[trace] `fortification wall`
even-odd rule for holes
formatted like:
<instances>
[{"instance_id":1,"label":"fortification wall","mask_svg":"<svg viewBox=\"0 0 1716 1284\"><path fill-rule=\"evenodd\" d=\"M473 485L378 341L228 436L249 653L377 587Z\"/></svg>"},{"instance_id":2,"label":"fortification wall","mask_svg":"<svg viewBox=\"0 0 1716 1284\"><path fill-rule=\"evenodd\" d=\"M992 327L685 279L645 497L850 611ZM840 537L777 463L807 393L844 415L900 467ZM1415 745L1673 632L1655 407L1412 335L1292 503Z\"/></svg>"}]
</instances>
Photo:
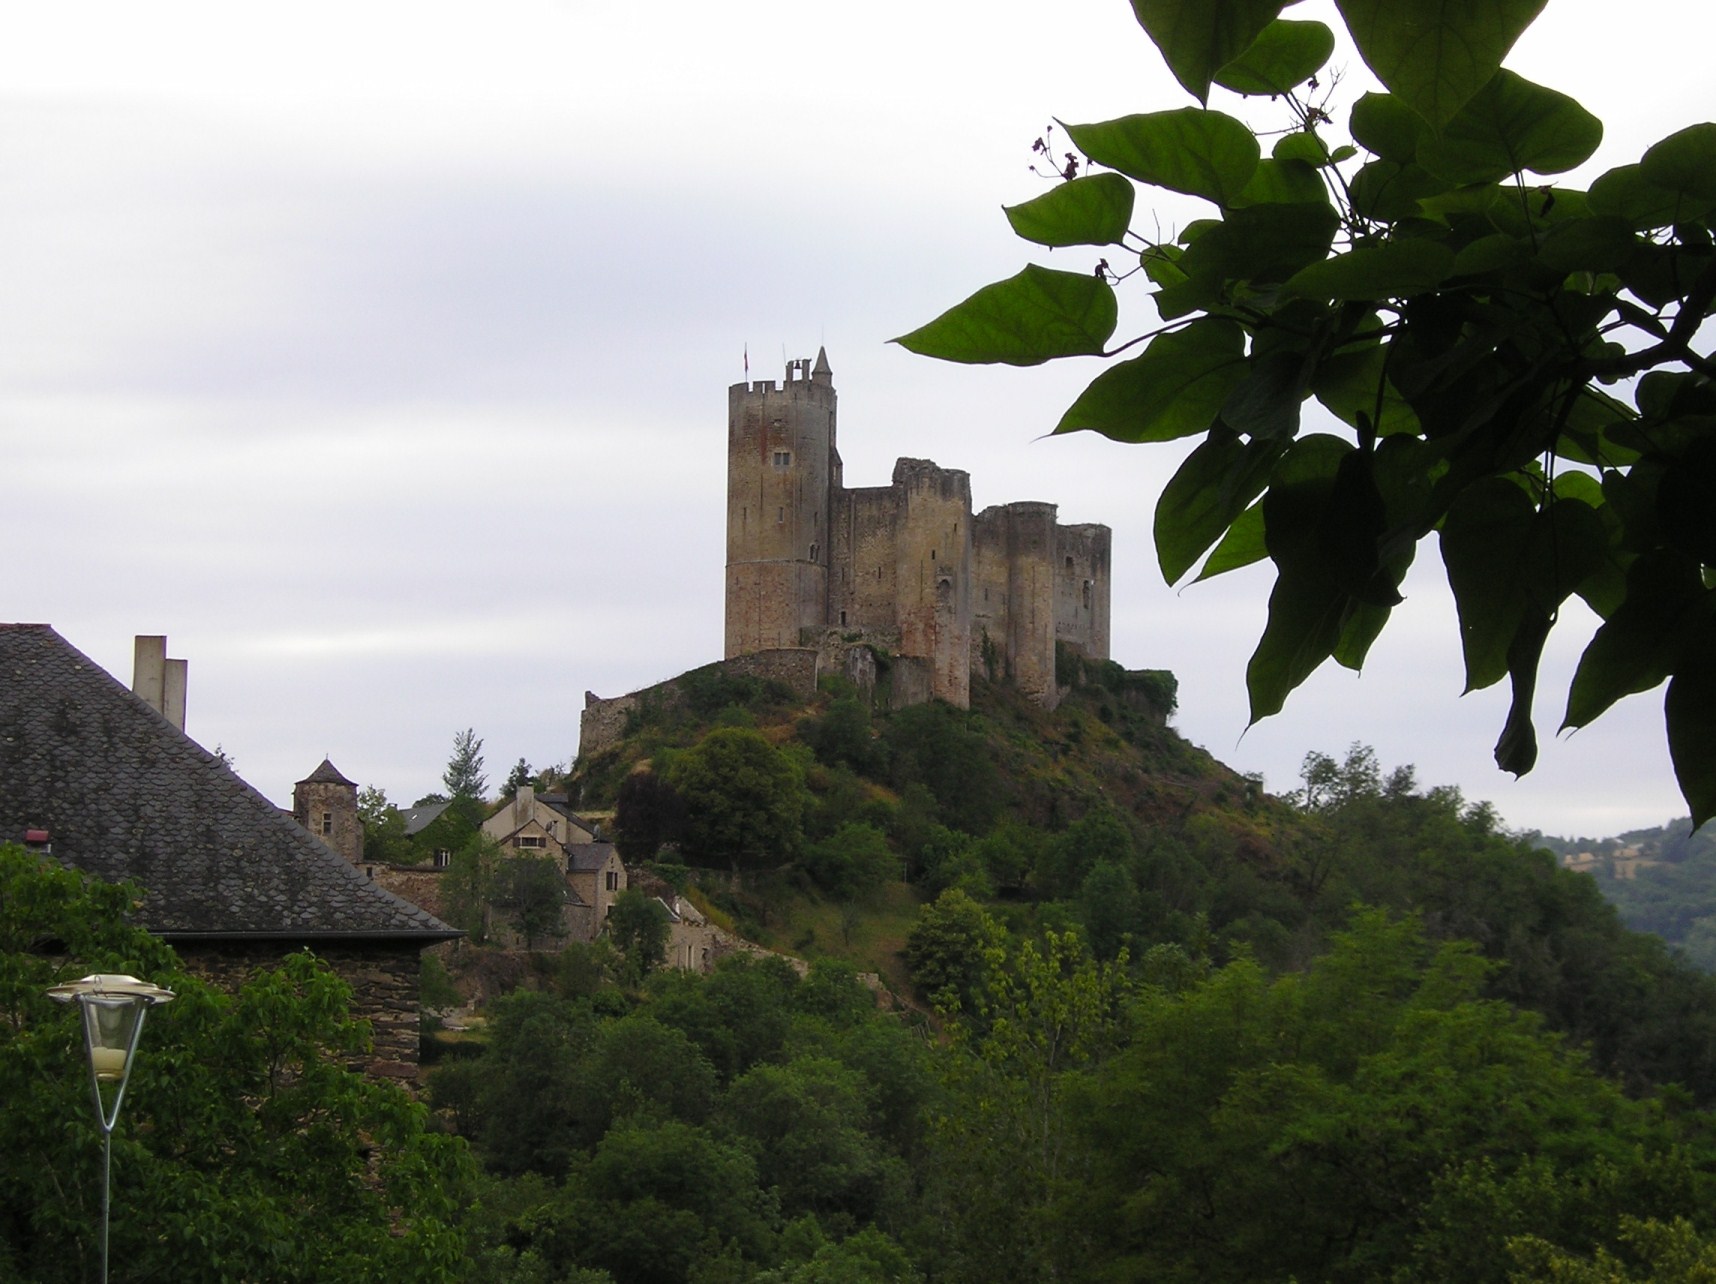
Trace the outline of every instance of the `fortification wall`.
<instances>
[{"instance_id":1,"label":"fortification wall","mask_svg":"<svg viewBox=\"0 0 1716 1284\"><path fill-rule=\"evenodd\" d=\"M928 460L902 459L896 463L893 479L902 512L896 524L895 557L897 593L896 608L901 653L931 662L933 695L963 708L969 705L971 630L970 576L971 556L971 513L969 475L961 470L943 469Z\"/></svg>"},{"instance_id":2,"label":"fortification wall","mask_svg":"<svg viewBox=\"0 0 1716 1284\"><path fill-rule=\"evenodd\" d=\"M622 740L631 715L652 703L670 707L682 699L679 677L619 697L602 698L586 690L585 707L581 713L579 757L597 754ZM762 649L704 666L734 675L744 675L780 683L802 699L809 699L817 692L818 656L817 648L793 646Z\"/></svg>"},{"instance_id":3,"label":"fortification wall","mask_svg":"<svg viewBox=\"0 0 1716 1284\"><path fill-rule=\"evenodd\" d=\"M1054 666L1054 600L1055 506L1047 503L1022 501L983 510L976 520L974 560L980 588L974 590L973 616L974 662L979 669L988 668L983 638L988 637L988 660L999 659L1002 676L1051 709L1059 701Z\"/></svg>"},{"instance_id":4,"label":"fortification wall","mask_svg":"<svg viewBox=\"0 0 1716 1284\"><path fill-rule=\"evenodd\" d=\"M898 496L893 486L847 490L842 497L842 531L836 542L837 559L828 625L839 628L897 630L897 586L896 525L899 514Z\"/></svg>"},{"instance_id":5,"label":"fortification wall","mask_svg":"<svg viewBox=\"0 0 1716 1284\"><path fill-rule=\"evenodd\" d=\"M1055 552L1057 568L1054 601L1055 638L1072 646L1091 659L1108 659L1110 646L1111 530L1103 524L1055 526Z\"/></svg>"}]
</instances>

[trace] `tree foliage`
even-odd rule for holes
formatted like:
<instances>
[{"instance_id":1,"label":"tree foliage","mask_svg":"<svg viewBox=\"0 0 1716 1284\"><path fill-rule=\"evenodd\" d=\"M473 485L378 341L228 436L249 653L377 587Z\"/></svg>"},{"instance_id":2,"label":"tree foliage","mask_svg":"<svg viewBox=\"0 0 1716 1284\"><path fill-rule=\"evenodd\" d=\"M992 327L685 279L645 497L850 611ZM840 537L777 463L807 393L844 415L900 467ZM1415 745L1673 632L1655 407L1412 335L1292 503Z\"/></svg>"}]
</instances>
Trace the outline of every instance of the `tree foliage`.
<instances>
[{"instance_id":1,"label":"tree foliage","mask_svg":"<svg viewBox=\"0 0 1716 1284\"><path fill-rule=\"evenodd\" d=\"M0 1098L0 1154L0 1279L69 1284L92 1277L101 1198L101 1149L76 1013L48 1000L45 987L94 971L138 974L173 989L178 998L149 1017L113 1143L114 1203L110 1251L127 1278L168 1278L197 1284L257 1278L284 1282L455 1279L462 1246L453 1218L466 1173L463 1144L427 1131L425 1112L399 1088L375 1082L350 1066L367 1044L367 1030L349 1015L350 988L306 951L254 975L233 995L184 972L172 950L126 922L135 889L94 883L15 847L0 846Z\"/></svg>"},{"instance_id":2,"label":"tree foliage","mask_svg":"<svg viewBox=\"0 0 1716 1284\"><path fill-rule=\"evenodd\" d=\"M1667 747L1696 821L1716 815L1716 375L1703 325L1716 297L1716 123L1686 127L1580 189L1551 181L1592 157L1602 125L1574 100L1500 65L1542 5L1536 0L1454 6L1431 0L1337 4L1351 41L1384 88L1353 101L1342 123L1321 76L1336 39L1324 23L1281 19L1279 0L1134 0L1137 19L1198 106L1065 127L1091 173L1070 162L1051 192L1006 211L1018 235L1042 246L1099 246L1094 274L1029 266L899 340L909 349L948 360L1029 365L1076 354L1118 358L1068 407L1056 431L1094 431L1128 443L1202 437L1163 492L1154 518L1158 559L1166 580L1205 578L1269 558L1276 572L1265 629L1247 668L1252 721L1268 716L1326 659L1357 669L1388 618L1419 542L1435 531L1458 611L1468 690L1509 680L1513 700L1494 752L1500 767L1521 774L1535 763L1534 691L1545 639L1575 594L1601 619L1572 680L1560 727L1584 727L1622 697L1663 685ZM1167 239L1134 231L1135 185L1200 199L1207 211ZM1285 106L1288 129L1264 133L1209 105L1212 87ZM1159 323L1118 342L1120 284L1143 277Z\"/></svg>"},{"instance_id":3,"label":"tree foliage","mask_svg":"<svg viewBox=\"0 0 1716 1284\"><path fill-rule=\"evenodd\" d=\"M684 833L687 855L704 864L729 866L733 869L778 866L793 857L801 840L805 790L797 765L753 728L717 728L674 761L671 783L685 807Z\"/></svg>"},{"instance_id":4,"label":"tree foliage","mask_svg":"<svg viewBox=\"0 0 1716 1284\"><path fill-rule=\"evenodd\" d=\"M487 777L483 770L482 739L475 736L474 729L468 728L455 734L453 751L443 775L443 782L449 796L454 800L465 799L482 801L486 792Z\"/></svg>"}]
</instances>

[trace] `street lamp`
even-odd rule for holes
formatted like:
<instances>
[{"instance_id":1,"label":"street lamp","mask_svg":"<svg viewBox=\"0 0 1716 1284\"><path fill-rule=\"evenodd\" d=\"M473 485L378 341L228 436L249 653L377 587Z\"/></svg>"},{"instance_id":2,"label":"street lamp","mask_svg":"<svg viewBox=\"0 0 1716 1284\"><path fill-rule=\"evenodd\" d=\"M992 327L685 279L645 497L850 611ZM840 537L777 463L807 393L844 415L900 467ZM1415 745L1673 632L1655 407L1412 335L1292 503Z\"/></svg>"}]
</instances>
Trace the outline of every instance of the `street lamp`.
<instances>
[{"instance_id":1,"label":"street lamp","mask_svg":"<svg viewBox=\"0 0 1716 1284\"><path fill-rule=\"evenodd\" d=\"M47 994L58 1002L77 1002L81 1014L94 1101L104 1138L103 1190L101 1244L101 1282L108 1280L108 1240L112 1130L116 1123L148 1008L174 999L174 993L125 974L94 974L73 982L51 987ZM102 1084L114 1085L110 1107L103 1101Z\"/></svg>"}]
</instances>

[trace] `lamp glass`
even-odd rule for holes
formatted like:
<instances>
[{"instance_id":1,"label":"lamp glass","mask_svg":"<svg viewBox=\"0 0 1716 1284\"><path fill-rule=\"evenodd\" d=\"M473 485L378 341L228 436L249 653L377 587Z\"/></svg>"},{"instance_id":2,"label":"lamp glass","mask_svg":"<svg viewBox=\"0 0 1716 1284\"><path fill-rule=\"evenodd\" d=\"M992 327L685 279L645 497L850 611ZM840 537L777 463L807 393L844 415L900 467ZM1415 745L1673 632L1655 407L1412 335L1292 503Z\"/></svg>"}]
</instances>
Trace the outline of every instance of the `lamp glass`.
<instances>
[{"instance_id":1,"label":"lamp glass","mask_svg":"<svg viewBox=\"0 0 1716 1284\"><path fill-rule=\"evenodd\" d=\"M134 1035L148 1005L135 996L83 995L79 1005L82 1012L91 1067L98 1079L110 1082L122 1080L134 1042Z\"/></svg>"}]
</instances>

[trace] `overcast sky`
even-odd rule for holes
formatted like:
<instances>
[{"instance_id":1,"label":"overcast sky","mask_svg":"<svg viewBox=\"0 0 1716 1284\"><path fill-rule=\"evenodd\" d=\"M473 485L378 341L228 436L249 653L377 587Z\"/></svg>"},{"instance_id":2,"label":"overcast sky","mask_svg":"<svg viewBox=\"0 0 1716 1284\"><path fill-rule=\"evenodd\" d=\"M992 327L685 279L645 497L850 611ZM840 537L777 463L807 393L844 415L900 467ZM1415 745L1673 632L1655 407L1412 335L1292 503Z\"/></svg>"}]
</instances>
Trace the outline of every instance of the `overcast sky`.
<instances>
[{"instance_id":1,"label":"overcast sky","mask_svg":"<svg viewBox=\"0 0 1716 1284\"><path fill-rule=\"evenodd\" d=\"M917 358L886 342L1030 260L1084 271L1095 254L1035 250L1012 237L998 208L1038 194L1029 145L1051 119L1094 120L1186 102L1121 0L872 0L864 5L608 0L218 2L98 0L59 6L0 0L0 452L9 498L0 618L47 623L127 683L134 633L161 633L189 666L188 731L280 804L323 757L402 804L437 787L455 732L470 725L484 740L491 785L521 756L539 767L574 756L584 691L616 696L720 657L726 387L743 376L779 377L783 361L827 347L840 397L839 443L849 485L882 485L900 454L970 471L975 504L1048 499L1067 520L1114 527L1113 658L1179 675L1181 733L1278 792L1293 787L1305 752L1369 742L1383 761L1494 802L1510 826L1599 836L1685 814L1663 750L1660 692L1632 698L1571 740L1550 739L1587 625L1570 617L1551 644L1539 705L1541 765L1516 783L1489 758L1507 704L1503 686L1462 698L1457 632L1432 540L1362 677L1328 665L1274 718L1245 733L1244 666L1261 628L1269 574L1260 568L1174 593L1160 583L1149 533L1155 498L1182 452L1042 436L1098 368L968 369ZM1708 18L1682 3L1553 0L1509 66L1578 97L1609 126L1593 174L1707 113ZM1340 53L1346 102L1365 88L1362 64ZM1165 232L1199 213L1191 203L1160 209ZM1141 330L1151 313L1135 298L1122 321ZM1213 101L1264 125L1269 110Z\"/></svg>"}]
</instances>

